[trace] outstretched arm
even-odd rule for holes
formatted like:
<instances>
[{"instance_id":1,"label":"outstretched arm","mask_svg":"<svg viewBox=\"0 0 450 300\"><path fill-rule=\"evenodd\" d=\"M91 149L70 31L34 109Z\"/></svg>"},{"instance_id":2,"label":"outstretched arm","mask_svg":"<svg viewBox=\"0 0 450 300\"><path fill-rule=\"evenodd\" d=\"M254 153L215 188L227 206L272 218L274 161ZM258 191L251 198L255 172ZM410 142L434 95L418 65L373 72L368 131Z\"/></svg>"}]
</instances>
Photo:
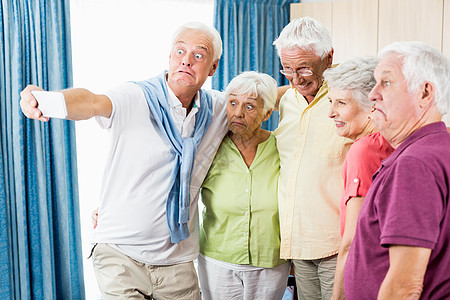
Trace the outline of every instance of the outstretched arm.
<instances>
[{"instance_id":1,"label":"outstretched arm","mask_svg":"<svg viewBox=\"0 0 450 300\"><path fill-rule=\"evenodd\" d=\"M61 91L63 93L67 107L68 119L73 120L85 120L97 116L110 117L112 110L112 104L108 96L95 94L85 89L77 88L75 89L69 89ZM28 85L20 94L21 97L20 104L22 111L27 118L37 119L43 121L48 121L49 118L43 116L41 111L37 108L38 104L35 98L30 91L42 91L42 89L36 86Z\"/></svg>"}]
</instances>

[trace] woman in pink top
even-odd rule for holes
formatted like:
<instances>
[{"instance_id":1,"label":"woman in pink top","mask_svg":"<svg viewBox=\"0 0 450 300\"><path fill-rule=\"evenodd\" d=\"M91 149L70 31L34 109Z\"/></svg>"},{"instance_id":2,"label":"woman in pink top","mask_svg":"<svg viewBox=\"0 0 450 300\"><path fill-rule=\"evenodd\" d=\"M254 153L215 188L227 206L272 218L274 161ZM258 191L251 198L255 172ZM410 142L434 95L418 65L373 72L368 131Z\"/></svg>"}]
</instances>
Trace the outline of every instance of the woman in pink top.
<instances>
[{"instance_id":1,"label":"woman in pink top","mask_svg":"<svg viewBox=\"0 0 450 300\"><path fill-rule=\"evenodd\" d=\"M344 189L340 204L341 228L342 240L338 256L332 299L345 299L343 276L345 262L354 236L359 212L365 196L372 182L372 176L380 166L382 161L394 150L380 134L376 132L370 118L372 104L367 95L376 83L373 73L377 62L376 58L366 57L350 60L326 71L324 76L329 88L328 96L331 104L329 115L335 122L338 135L355 140L348 153L342 169L342 174L344 181Z\"/></svg>"}]
</instances>

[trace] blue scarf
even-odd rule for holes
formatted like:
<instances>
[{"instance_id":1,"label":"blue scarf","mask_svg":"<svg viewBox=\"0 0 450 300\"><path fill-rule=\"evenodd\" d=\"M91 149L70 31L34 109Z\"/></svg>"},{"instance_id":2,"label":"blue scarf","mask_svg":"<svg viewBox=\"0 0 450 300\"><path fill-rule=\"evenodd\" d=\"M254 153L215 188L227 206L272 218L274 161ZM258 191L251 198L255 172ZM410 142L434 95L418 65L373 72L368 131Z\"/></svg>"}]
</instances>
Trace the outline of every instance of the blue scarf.
<instances>
[{"instance_id":1,"label":"blue scarf","mask_svg":"<svg viewBox=\"0 0 450 300\"><path fill-rule=\"evenodd\" d=\"M203 90L199 90L200 107L195 117L195 130L192 138L182 138L171 116L168 101L169 96L165 80L166 70L163 73L156 77L143 81L135 82L143 91L148 104L149 108L157 123L159 128L176 153L176 163L169 179L172 185L170 192L166 201L166 214L172 243L177 243L188 238L190 234L187 223L189 219L190 195L191 175L197 148L208 129L213 117L211 96Z\"/></svg>"}]
</instances>

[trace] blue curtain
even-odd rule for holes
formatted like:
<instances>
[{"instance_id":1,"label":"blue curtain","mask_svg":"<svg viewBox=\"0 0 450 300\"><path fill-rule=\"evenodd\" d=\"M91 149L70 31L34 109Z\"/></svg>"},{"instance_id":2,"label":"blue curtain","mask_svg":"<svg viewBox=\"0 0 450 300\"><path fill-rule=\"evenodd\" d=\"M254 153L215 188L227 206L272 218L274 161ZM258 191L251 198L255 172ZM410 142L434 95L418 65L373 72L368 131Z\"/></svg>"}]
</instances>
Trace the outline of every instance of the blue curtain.
<instances>
[{"instance_id":1,"label":"blue curtain","mask_svg":"<svg viewBox=\"0 0 450 300\"><path fill-rule=\"evenodd\" d=\"M20 91L28 84L35 84L47 90L63 89L72 85L72 73L69 12L69 0L0 0L0 120L1 124L0 171L0 299L85 299L81 250L74 122L62 120L52 120L47 123L26 119L22 114L19 107Z\"/></svg>"},{"instance_id":2,"label":"blue curtain","mask_svg":"<svg viewBox=\"0 0 450 300\"><path fill-rule=\"evenodd\" d=\"M279 72L281 67L277 53L275 48L272 44L284 27L289 23L290 17L290 4L300 2L297 0L215 0L215 6L214 25L219 32L223 40L223 55L219 62L219 67L212 79L212 88L219 90L224 90L230 81L236 76L245 71L257 71L267 73L276 79L279 85L287 85L288 81ZM269 120L263 123L263 128L271 130L277 128L279 117L278 112L274 112Z\"/></svg>"}]
</instances>

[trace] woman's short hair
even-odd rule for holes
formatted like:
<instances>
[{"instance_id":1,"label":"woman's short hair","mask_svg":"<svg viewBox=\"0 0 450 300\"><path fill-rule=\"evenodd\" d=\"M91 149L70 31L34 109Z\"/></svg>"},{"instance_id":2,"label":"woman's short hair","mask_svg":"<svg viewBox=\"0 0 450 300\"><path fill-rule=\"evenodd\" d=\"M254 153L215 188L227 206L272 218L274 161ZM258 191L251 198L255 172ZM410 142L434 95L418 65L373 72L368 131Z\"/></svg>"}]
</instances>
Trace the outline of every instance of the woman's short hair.
<instances>
[{"instance_id":1,"label":"woman's short hair","mask_svg":"<svg viewBox=\"0 0 450 300\"><path fill-rule=\"evenodd\" d=\"M276 103L277 95L277 82L270 76L266 74L252 71L248 71L242 73L230 81L225 91L226 98L228 99L231 93L239 95L249 94L262 99L264 104L264 113L274 108Z\"/></svg>"},{"instance_id":2,"label":"woman's short hair","mask_svg":"<svg viewBox=\"0 0 450 300\"><path fill-rule=\"evenodd\" d=\"M398 54L402 60L402 72L406 80L409 92L415 92L420 89L422 84L427 81L433 83L435 90L435 95L434 99L436 107L442 116L449 111L450 87L450 65L449 60L438 51L432 47L422 42L414 41L409 42L396 42L389 45L382 49L378 55L380 59L392 53Z\"/></svg>"},{"instance_id":3,"label":"woman's short hair","mask_svg":"<svg viewBox=\"0 0 450 300\"><path fill-rule=\"evenodd\" d=\"M279 57L281 53L281 49L287 49L298 48L315 52L317 56L324 58L332 49L332 44L329 30L320 22L310 17L304 17L302 18L294 19L287 25L284 28L277 39L273 43L276 47Z\"/></svg>"},{"instance_id":4,"label":"woman's short hair","mask_svg":"<svg viewBox=\"0 0 450 300\"><path fill-rule=\"evenodd\" d=\"M347 61L333 68L327 69L324 73L324 79L326 80L328 87L335 88L341 90L346 90L350 91L362 110L369 111L373 105L372 101L369 99L368 95L376 83L374 76L374 70L378 62L378 58L366 56L367 57L358 57Z\"/></svg>"},{"instance_id":5,"label":"woman's short hair","mask_svg":"<svg viewBox=\"0 0 450 300\"><path fill-rule=\"evenodd\" d=\"M206 33L211 36L214 50L213 61L214 61L220 58L222 54L222 40L218 31L214 28L208 26L200 22L189 22L182 25L173 33L172 40L172 48L177 38L181 32L187 29L198 30Z\"/></svg>"}]
</instances>

